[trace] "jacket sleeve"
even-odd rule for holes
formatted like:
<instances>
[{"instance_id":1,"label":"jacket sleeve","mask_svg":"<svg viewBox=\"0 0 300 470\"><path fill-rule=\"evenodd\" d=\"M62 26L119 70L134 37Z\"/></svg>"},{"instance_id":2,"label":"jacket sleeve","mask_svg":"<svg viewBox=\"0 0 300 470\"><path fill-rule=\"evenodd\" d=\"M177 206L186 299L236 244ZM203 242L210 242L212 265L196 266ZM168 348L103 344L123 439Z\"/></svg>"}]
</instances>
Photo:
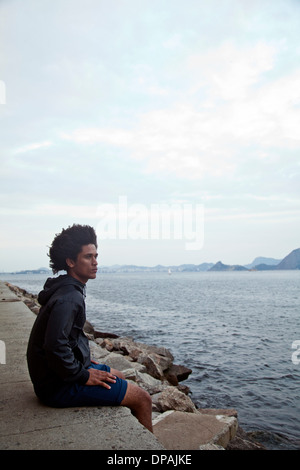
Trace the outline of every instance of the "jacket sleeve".
<instances>
[{"instance_id":1,"label":"jacket sleeve","mask_svg":"<svg viewBox=\"0 0 300 470\"><path fill-rule=\"evenodd\" d=\"M89 377L89 373L82 363L76 359L70 343L71 331L73 330L78 311L81 307L76 303L71 301L63 301L57 300L53 306L49 317L45 336L44 349L49 367L65 382L78 382L82 384L86 383Z\"/></svg>"}]
</instances>

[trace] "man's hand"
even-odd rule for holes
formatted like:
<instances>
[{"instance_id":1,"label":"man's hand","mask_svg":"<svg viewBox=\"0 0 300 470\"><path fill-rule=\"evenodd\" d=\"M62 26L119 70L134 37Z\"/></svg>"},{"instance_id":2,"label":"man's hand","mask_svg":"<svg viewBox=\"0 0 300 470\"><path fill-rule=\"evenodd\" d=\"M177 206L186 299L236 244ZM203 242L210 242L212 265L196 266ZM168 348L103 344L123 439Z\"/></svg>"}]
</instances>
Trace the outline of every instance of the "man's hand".
<instances>
[{"instance_id":1,"label":"man's hand","mask_svg":"<svg viewBox=\"0 0 300 470\"><path fill-rule=\"evenodd\" d=\"M102 371L95 369L91 368L89 369L88 370L89 374L89 378L87 382L86 381L86 385L92 386L97 385L103 386L105 388L109 389L111 388L106 382L116 383L116 376L110 373L111 372Z\"/></svg>"}]
</instances>

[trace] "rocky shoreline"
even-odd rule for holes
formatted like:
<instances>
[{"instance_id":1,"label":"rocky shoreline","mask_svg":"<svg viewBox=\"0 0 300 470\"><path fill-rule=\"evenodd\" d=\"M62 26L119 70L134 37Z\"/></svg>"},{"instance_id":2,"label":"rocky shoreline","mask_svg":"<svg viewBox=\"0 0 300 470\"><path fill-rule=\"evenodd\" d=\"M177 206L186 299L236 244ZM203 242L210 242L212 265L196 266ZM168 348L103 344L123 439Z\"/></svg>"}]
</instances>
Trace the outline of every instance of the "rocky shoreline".
<instances>
[{"instance_id":1,"label":"rocky shoreline","mask_svg":"<svg viewBox=\"0 0 300 470\"><path fill-rule=\"evenodd\" d=\"M190 392L189 388L181 383L191 375L192 370L182 365L173 364L174 358L171 352L166 348L137 342L131 337L120 337L113 333L109 333L96 331L90 322L86 322L84 330L89 340L92 359L97 362L104 363L123 372L127 380L136 383L151 395L153 407L153 420L159 419L160 415L168 411L179 411L188 413L220 414L237 419L237 411L233 409L218 410L197 408L189 396ZM253 434L246 432L237 425L235 436L230 439L226 446L225 450L265 450L267 449L253 438ZM12 290L19 300L23 301L34 314L38 314L40 306L36 295L29 293L24 289L6 282L5 284Z\"/></svg>"}]
</instances>

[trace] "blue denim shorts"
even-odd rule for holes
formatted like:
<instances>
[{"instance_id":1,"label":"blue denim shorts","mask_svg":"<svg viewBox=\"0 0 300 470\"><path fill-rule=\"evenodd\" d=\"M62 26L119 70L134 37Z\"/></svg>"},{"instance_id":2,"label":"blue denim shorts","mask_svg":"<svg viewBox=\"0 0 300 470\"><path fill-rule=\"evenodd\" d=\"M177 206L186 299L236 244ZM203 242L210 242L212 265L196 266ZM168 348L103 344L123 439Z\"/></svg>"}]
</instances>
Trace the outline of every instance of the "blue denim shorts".
<instances>
[{"instance_id":1,"label":"blue denim shorts","mask_svg":"<svg viewBox=\"0 0 300 470\"><path fill-rule=\"evenodd\" d=\"M116 377L116 383L109 383L110 389L97 385L93 386L81 385L77 383L64 385L56 394L49 399L45 400L47 405L60 408L69 407L94 406L109 406L120 405L125 396L127 388L127 381ZM90 368L93 368L110 372L110 367L103 364L96 364L92 363Z\"/></svg>"}]
</instances>

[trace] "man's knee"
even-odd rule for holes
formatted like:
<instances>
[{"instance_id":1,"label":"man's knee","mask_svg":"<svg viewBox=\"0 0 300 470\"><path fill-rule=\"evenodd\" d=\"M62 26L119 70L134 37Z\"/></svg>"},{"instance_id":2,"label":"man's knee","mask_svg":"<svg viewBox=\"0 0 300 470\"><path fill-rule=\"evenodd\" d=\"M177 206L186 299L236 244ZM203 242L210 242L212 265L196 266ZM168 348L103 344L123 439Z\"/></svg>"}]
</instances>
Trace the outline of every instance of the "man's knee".
<instances>
[{"instance_id":1,"label":"man's knee","mask_svg":"<svg viewBox=\"0 0 300 470\"><path fill-rule=\"evenodd\" d=\"M127 386L127 390L124 398L121 404L122 405L130 407L152 407L152 400L150 394L146 391L138 386L130 383L128 383Z\"/></svg>"},{"instance_id":2,"label":"man's knee","mask_svg":"<svg viewBox=\"0 0 300 470\"><path fill-rule=\"evenodd\" d=\"M137 388L139 389L141 396L141 401L142 399L144 403L152 408L152 399L149 393L143 389L139 387Z\"/></svg>"}]
</instances>

